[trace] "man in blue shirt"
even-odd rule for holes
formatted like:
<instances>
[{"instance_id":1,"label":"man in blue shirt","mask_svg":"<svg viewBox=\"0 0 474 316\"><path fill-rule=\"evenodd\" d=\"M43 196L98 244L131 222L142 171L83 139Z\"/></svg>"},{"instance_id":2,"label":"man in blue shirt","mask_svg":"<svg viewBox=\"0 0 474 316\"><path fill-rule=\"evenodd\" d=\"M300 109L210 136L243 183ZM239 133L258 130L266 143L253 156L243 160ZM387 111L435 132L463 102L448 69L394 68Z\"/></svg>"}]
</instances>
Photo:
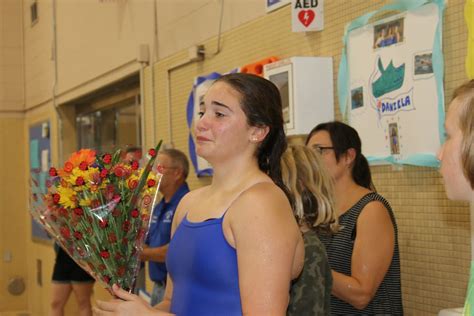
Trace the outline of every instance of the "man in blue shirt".
<instances>
[{"instance_id":1,"label":"man in blue shirt","mask_svg":"<svg viewBox=\"0 0 474 316\"><path fill-rule=\"evenodd\" d=\"M150 279L154 282L154 286L150 304L153 306L162 301L166 283L167 271L165 262L169 241L170 243L171 226L175 211L181 199L189 190L186 180L189 170L189 163L185 154L179 150L173 149L165 149L158 152L157 160L161 168L163 175L160 185L159 190L163 197L159 203L155 206L151 220L150 227L146 243L148 245L141 254L141 260L149 261L149 271Z\"/></svg>"}]
</instances>

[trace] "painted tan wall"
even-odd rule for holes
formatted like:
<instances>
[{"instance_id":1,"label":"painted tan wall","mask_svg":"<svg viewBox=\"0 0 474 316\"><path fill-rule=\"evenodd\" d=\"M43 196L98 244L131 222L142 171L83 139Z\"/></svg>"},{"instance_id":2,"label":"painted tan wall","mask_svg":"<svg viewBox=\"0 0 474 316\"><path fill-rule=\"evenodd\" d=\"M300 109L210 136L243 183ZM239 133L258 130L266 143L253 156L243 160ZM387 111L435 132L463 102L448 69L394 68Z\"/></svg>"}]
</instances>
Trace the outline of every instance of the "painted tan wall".
<instances>
[{"instance_id":1,"label":"painted tan wall","mask_svg":"<svg viewBox=\"0 0 474 316\"><path fill-rule=\"evenodd\" d=\"M57 72L58 79L56 92L59 104L69 101L138 71L140 66L137 60L140 44L148 45L151 61L155 61L183 49L199 43L216 35L219 29L221 1L215 0L195 0L191 1L177 0L88 0L84 1L64 0L57 0L56 5ZM47 102L52 97L54 80L54 63L52 59L53 27L53 0L38 0L38 8L39 22L31 26L30 20L30 0L23 0L23 7L25 47L25 64L26 108ZM222 30L227 30L264 14L264 2L252 0L229 0L225 2Z\"/></svg>"},{"instance_id":2,"label":"painted tan wall","mask_svg":"<svg viewBox=\"0 0 474 316\"><path fill-rule=\"evenodd\" d=\"M0 135L0 147L2 151L0 158L0 174L2 175L3 183L0 193L0 212L1 216L0 225L0 314L7 310L25 310L27 306L27 292L17 296L10 295L6 288L12 279L19 277L26 283L28 279L27 267L26 234L27 230L26 213L26 201L27 195L24 183L26 176L24 167L25 155L24 132L23 130L24 116L22 112L24 105L23 80L23 52L22 29L22 2L13 0L0 1Z\"/></svg>"},{"instance_id":3,"label":"painted tan wall","mask_svg":"<svg viewBox=\"0 0 474 316\"><path fill-rule=\"evenodd\" d=\"M470 226L468 205L447 200L440 176L436 169L407 166L396 168L389 166L372 167L375 184L379 192L391 202L398 222L402 272L402 290L406 315L435 315L443 308L458 307L463 305L469 273L470 253ZM337 73L342 47L342 38L345 25L354 19L387 3L389 1L337 0L325 2L325 28L323 32L303 33L291 33L291 10L288 6L247 23L224 34L222 40L224 44L220 53L214 57L206 56L205 61L186 64L187 54L183 51L162 60L153 67L146 70L147 85L146 89L147 113L152 113L150 79L153 71L156 80L155 89L156 110L155 129L146 128L147 139L163 139L167 142L173 142L177 148L187 152L186 104L195 77L213 72L226 72L234 68L271 56L283 58L294 56L333 56L334 87L336 87ZM445 65L445 94L447 103L454 88L467 79L464 71L467 31L463 19L464 0L451 0L446 7L443 34ZM208 183L210 179L198 179L192 174L188 182L195 188ZM216 39L204 42L207 51L214 51ZM168 121L168 99L171 103L171 139ZM335 112L337 118L341 118L335 94ZM167 96L168 71L171 87L169 100ZM147 117L147 127L151 124L153 118Z\"/></svg>"},{"instance_id":4,"label":"painted tan wall","mask_svg":"<svg viewBox=\"0 0 474 316\"><path fill-rule=\"evenodd\" d=\"M16 111L23 108L24 104L23 81L23 52L22 29L22 2L13 0L6 0L0 2L0 95L0 111L5 112Z\"/></svg>"},{"instance_id":5,"label":"painted tan wall","mask_svg":"<svg viewBox=\"0 0 474 316\"><path fill-rule=\"evenodd\" d=\"M0 265L0 314L6 310L26 310L28 293L25 292L17 297L8 293L7 288L10 281L15 277L19 277L26 283L28 279L27 268L28 259L26 249L27 223L26 219L27 197L24 182L26 175L24 166L26 157L24 141L24 132L23 127L24 121L23 116L17 115L7 117L4 113L0 120L0 130L3 133L8 130L9 137L0 137L0 148L2 148L2 154L0 157L0 172L2 175L3 183L0 193L0 209L2 220L0 220L0 252L1 256ZM10 260L6 259L8 256Z\"/></svg>"}]
</instances>

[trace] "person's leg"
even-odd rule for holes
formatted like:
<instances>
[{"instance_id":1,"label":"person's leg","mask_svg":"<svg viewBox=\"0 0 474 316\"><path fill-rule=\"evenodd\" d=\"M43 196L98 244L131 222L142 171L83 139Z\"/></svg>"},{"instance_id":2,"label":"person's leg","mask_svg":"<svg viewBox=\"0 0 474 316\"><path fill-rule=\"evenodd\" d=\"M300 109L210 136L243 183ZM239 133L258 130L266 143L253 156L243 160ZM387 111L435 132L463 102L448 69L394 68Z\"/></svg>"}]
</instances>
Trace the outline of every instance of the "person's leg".
<instances>
[{"instance_id":1,"label":"person's leg","mask_svg":"<svg viewBox=\"0 0 474 316\"><path fill-rule=\"evenodd\" d=\"M164 297L165 291L165 284L163 283L158 282L154 282L153 292L152 293L150 303L151 306L154 306L162 301Z\"/></svg>"},{"instance_id":2,"label":"person's leg","mask_svg":"<svg viewBox=\"0 0 474 316\"><path fill-rule=\"evenodd\" d=\"M92 316L92 312L91 299L94 283L92 282L72 282L72 288L76 297L78 305L79 315L84 316Z\"/></svg>"},{"instance_id":3,"label":"person's leg","mask_svg":"<svg viewBox=\"0 0 474 316\"><path fill-rule=\"evenodd\" d=\"M51 286L52 290L51 305L51 316L64 316L64 307L66 304L70 294L72 290L71 284L67 283L57 283L53 282Z\"/></svg>"}]
</instances>

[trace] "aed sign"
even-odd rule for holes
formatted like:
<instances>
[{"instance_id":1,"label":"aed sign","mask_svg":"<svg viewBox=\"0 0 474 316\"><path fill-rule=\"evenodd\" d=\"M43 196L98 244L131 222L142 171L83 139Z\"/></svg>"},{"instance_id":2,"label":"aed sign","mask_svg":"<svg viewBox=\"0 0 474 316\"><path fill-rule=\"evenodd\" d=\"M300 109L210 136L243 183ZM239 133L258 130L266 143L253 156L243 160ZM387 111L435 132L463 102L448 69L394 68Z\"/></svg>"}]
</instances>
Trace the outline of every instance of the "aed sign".
<instances>
[{"instance_id":1,"label":"aed sign","mask_svg":"<svg viewBox=\"0 0 474 316\"><path fill-rule=\"evenodd\" d=\"M292 0L291 6L292 8L292 31L295 32L318 31L323 29L324 27L323 0Z\"/></svg>"}]
</instances>

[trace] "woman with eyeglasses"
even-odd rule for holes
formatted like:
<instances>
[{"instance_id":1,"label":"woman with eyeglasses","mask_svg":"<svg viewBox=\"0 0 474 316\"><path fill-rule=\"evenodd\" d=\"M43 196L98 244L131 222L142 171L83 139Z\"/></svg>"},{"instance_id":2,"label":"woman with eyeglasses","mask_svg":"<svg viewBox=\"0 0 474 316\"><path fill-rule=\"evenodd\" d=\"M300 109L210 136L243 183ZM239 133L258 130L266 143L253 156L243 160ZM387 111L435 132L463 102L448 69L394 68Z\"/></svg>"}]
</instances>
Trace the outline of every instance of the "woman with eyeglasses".
<instances>
[{"instance_id":1,"label":"woman with eyeglasses","mask_svg":"<svg viewBox=\"0 0 474 316\"><path fill-rule=\"evenodd\" d=\"M373 315L403 315L402 305L397 225L390 204L375 191L368 162L361 152L361 140L355 129L341 122L335 121L317 125L306 138L306 145L320 152L325 165L334 181L335 191L336 210L342 230L332 235L319 234L320 239L326 247L329 263L332 270L333 284L331 300L331 313L335 315L352 315L356 314Z\"/></svg>"}]
</instances>

